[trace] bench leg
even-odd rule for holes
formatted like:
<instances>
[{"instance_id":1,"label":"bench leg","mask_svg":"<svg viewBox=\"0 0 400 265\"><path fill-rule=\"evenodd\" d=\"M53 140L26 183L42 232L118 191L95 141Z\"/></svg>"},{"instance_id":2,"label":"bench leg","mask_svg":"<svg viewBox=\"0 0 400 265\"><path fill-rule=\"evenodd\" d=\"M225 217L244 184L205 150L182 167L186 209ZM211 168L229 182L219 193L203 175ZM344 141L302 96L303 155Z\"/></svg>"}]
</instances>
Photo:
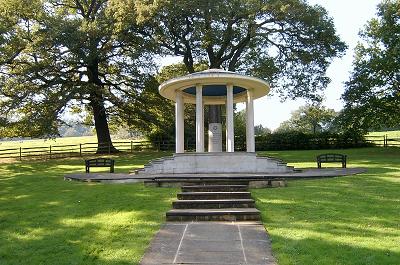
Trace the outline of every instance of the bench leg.
<instances>
[{"instance_id":1,"label":"bench leg","mask_svg":"<svg viewBox=\"0 0 400 265\"><path fill-rule=\"evenodd\" d=\"M114 173L114 166L113 164L110 168L110 173Z\"/></svg>"},{"instance_id":2,"label":"bench leg","mask_svg":"<svg viewBox=\"0 0 400 265\"><path fill-rule=\"evenodd\" d=\"M89 173L89 168L90 167L86 166L86 173Z\"/></svg>"},{"instance_id":3,"label":"bench leg","mask_svg":"<svg viewBox=\"0 0 400 265\"><path fill-rule=\"evenodd\" d=\"M317 163L318 168L321 168L321 164L322 163L318 162Z\"/></svg>"}]
</instances>

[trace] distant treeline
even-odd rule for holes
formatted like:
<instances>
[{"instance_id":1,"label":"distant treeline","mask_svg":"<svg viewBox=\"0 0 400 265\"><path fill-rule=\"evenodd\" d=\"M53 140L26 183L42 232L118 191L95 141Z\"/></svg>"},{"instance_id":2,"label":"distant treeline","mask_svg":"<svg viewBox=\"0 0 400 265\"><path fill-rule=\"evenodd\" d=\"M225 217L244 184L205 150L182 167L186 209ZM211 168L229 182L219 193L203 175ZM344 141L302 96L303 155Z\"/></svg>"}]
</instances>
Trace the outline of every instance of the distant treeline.
<instances>
[{"instance_id":1,"label":"distant treeline","mask_svg":"<svg viewBox=\"0 0 400 265\"><path fill-rule=\"evenodd\" d=\"M296 150L319 149L326 149L349 148L374 146L374 143L372 143L363 136L349 133L344 133L344 134L324 132L315 134L310 134L299 132L284 132L280 133L271 133L255 136L256 151L279 150ZM154 145L159 145L161 150L174 149L174 139L170 138L166 139L159 139L151 139ZM246 151L246 143L245 136L235 136L235 151ZM195 142L194 138L185 139L185 150L195 150ZM223 139L223 145L225 145L225 139Z\"/></svg>"}]
</instances>

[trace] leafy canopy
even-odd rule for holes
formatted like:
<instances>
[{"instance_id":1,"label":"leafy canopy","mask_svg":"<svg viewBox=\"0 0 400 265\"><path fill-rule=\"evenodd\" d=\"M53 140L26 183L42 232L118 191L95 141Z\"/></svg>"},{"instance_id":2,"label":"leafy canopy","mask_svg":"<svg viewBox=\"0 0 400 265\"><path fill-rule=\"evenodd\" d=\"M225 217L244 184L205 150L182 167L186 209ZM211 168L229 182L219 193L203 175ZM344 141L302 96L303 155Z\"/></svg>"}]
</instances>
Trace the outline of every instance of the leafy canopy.
<instances>
[{"instance_id":1,"label":"leafy canopy","mask_svg":"<svg viewBox=\"0 0 400 265\"><path fill-rule=\"evenodd\" d=\"M315 104L313 105L306 105L301 107L297 110L293 111L290 119L281 123L279 127L277 128L277 132L284 132L295 131L305 133L315 133L329 130L337 114L333 109L329 109L319 104Z\"/></svg>"},{"instance_id":2,"label":"leafy canopy","mask_svg":"<svg viewBox=\"0 0 400 265\"><path fill-rule=\"evenodd\" d=\"M131 12L129 18L133 22L129 25L119 23L121 15L120 1L112 0L34 0L30 1L18 0L0 0L0 115L6 118L8 130L12 130L12 136L33 136L56 135L63 116L67 110L91 113L96 126L96 131L104 136L108 134L107 119L113 116L129 118L132 112L131 105L141 105L137 100L143 90L147 77L146 72L152 70L152 60L148 56L151 49L134 22L134 13Z\"/></svg>"},{"instance_id":3,"label":"leafy canopy","mask_svg":"<svg viewBox=\"0 0 400 265\"><path fill-rule=\"evenodd\" d=\"M350 79L346 84L346 89L342 97L345 102L345 107L340 119L343 127L349 129L366 131L370 129L379 129L383 127L394 127L399 125L400 117L398 114L400 106L400 1L396 0L384 0L378 7L377 18L371 19L360 33L361 40L356 48L356 53L353 65L354 68Z\"/></svg>"},{"instance_id":4,"label":"leafy canopy","mask_svg":"<svg viewBox=\"0 0 400 265\"><path fill-rule=\"evenodd\" d=\"M207 61L209 68L222 68L232 71L242 72L268 80L278 93L285 98L294 98L301 97L314 100L321 100L321 91L325 88L329 81L325 74L327 67L333 58L342 55L346 47L336 34L333 21L328 15L325 9L318 5L312 6L302 0L214 0L192 1L182 0L160 0L148 5L137 8L138 15L147 26L145 31L148 37L153 39L161 49L162 54L181 56L186 67L189 72L195 72L194 64Z\"/></svg>"}]
</instances>

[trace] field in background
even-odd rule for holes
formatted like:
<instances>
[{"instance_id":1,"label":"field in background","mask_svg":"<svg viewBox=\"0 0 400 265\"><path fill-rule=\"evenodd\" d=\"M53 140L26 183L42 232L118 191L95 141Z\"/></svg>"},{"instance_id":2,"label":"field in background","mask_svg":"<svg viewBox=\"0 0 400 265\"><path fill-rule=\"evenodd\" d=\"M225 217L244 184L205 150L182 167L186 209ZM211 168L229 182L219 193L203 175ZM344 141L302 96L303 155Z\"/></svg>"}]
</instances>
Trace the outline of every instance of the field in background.
<instances>
[{"instance_id":1,"label":"field in background","mask_svg":"<svg viewBox=\"0 0 400 265\"><path fill-rule=\"evenodd\" d=\"M72 157L95 154L98 147L96 136L84 136L80 137L68 137L52 139L39 139L31 140L9 141L0 142L0 159L18 159L31 158L48 159L66 157ZM123 139L112 137L113 146L122 151L130 152L143 150L151 148L151 143L143 140ZM101 146L106 150L110 150L111 146L110 143L105 143Z\"/></svg>"},{"instance_id":2,"label":"field in background","mask_svg":"<svg viewBox=\"0 0 400 265\"><path fill-rule=\"evenodd\" d=\"M8 148L25 147L37 147L55 145L65 145L72 144L89 143L93 143L97 142L96 136L82 136L78 137L63 137L52 139L38 139L26 140L4 141L0 141L0 149ZM396 131L373 132L369 132L366 136L383 136L387 135L389 137L400 137L400 130ZM123 139L112 136L112 141L122 141L126 140L127 141L132 139Z\"/></svg>"},{"instance_id":3,"label":"field in background","mask_svg":"<svg viewBox=\"0 0 400 265\"><path fill-rule=\"evenodd\" d=\"M375 132L370 132L366 135L369 136L382 136L387 135L389 137L400 137L400 130L396 130L398 131L391 131Z\"/></svg>"},{"instance_id":4,"label":"field in background","mask_svg":"<svg viewBox=\"0 0 400 265\"><path fill-rule=\"evenodd\" d=\"M5 141L0 141L0 149L11 148L16 148L23 147L21 148L37 147L41 147L53 145L68 145L72 144L91 143L97 143L97 136L81 136L79 137L63 137L52 139L37 139L27 140ZM129 141L132 139L117 139L112 136L112 140L119 141L125 140Z\"/></svg>"},{"instance_id":5,"label":"field in background","mask_svg":"<svg viewBox=\"0 0 400 265\"><path fill-rule=\"evenodd\" d=\"M385 131L381 132L372 132L368 133L365 137L366 140L378 146L382 146L386 147L391 146L396 147L400 147L400 131Z\"/></svg>"}]
</instances>

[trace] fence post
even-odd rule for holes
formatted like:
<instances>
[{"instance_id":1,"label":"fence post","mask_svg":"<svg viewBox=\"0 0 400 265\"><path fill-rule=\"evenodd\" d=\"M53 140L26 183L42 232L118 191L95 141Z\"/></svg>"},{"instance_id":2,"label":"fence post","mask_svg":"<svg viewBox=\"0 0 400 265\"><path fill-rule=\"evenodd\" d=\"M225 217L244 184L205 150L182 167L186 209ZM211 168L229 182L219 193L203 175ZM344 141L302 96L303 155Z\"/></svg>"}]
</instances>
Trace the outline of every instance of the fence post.
<instances>
[{"instance_id":1,"label":"fence post","mask_svg":"<svg viewBox=\"0 0 400 265\"><path fill-rule=\"evenodd\" d=\"M52 148L50 144L49 148L50 156L49 156L51 160L52 158Z\"/></svg>"},{"instance_id":2,"label":"fence post","mask_svg":"<svg viewBox=\"0 0 400 265\"><path fill-rule=\"evenodd\" d=\"M20 161L22 161L22 147L20 147L19 153Z\"/></svg>"},{"instance_id":3,"label":"fence post","mask_svg":"<svg viewBox=\"0 0 400 265\"><path fill-rule=\"evenodd\" d=\"M80 142L79 146L80 150L79 149L80 155L81 157L82 155L82 144Z\"/></svg>"},{"instance_id":4,"label":"fence post","mask_svg":"<svg viewBox=\"0 0 400 265\"><path fill-rule=\"evenodd\" d=\"M131 153L133 153L133 142L132 139L130 145L131 143Z\"/></svg>"}]
</instances>

